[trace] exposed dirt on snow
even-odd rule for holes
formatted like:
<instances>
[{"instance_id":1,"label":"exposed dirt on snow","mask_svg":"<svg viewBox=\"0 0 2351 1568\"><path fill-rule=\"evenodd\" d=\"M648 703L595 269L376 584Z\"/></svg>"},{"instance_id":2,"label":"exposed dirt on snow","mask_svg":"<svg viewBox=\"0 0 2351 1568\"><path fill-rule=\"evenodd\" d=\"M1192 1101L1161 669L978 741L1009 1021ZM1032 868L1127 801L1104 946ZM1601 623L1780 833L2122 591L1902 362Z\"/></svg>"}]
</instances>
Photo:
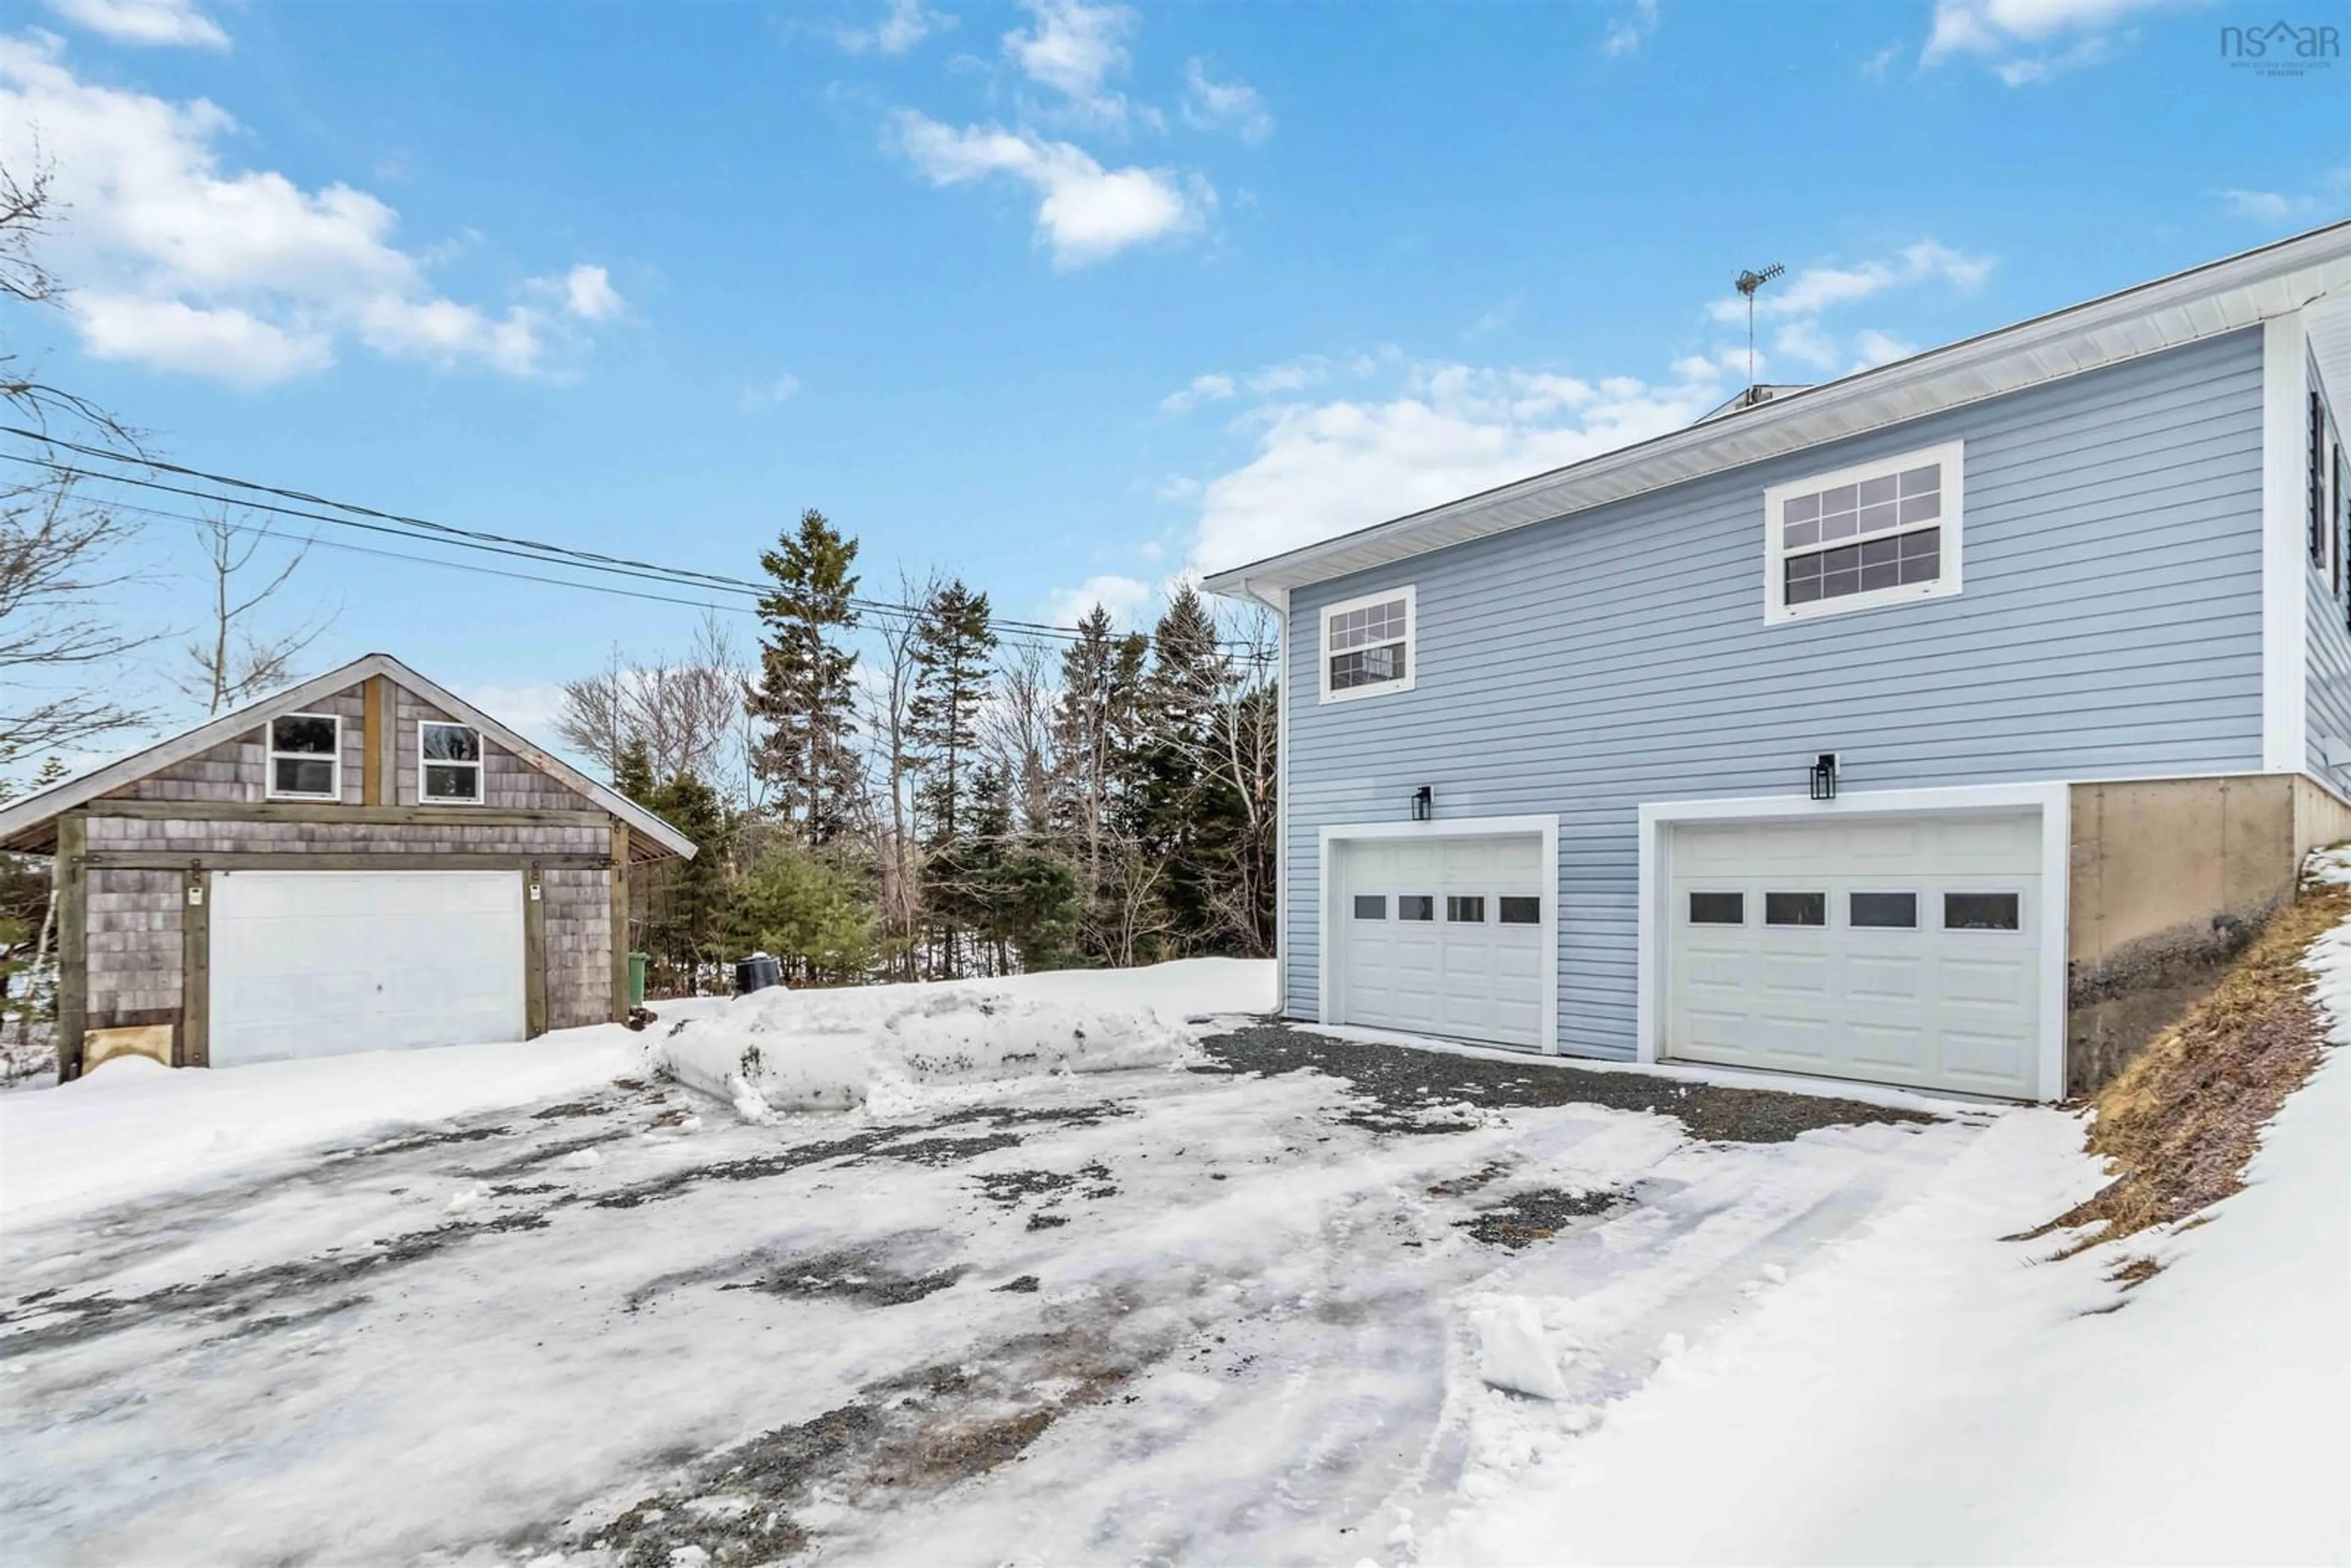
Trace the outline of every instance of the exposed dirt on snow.
<instances>
[{"instance_id":1,"label":"exposed dirt on snow","mask_svg":"<svg viewBox=\"0 0 2351 1568\"><path fill-rule=\"evenodd\" d=\"M1632 1191L1604 1189L1568 1191L1553 1188L1537 1188L1512 1196L1456 1224L1479 1241L1514 1250L1553 1239L1579 1219L1592 1218L1634 1202Z\"/></svg>"},{"instance_id":2,"label":"exposed dirt on snow","mask_svg":"<svg viewBox=\"0 0 2351 1568\"><path fill-rule=\"evenodd\" d=\"M1276 1074L1307 1069L1345 1079L1368 1103L1347 1120L1374 1131L1414 1133L1464 1132L1479 1124L1469 1106L1488 1110L1583 1104L1674 1116L1698 1140L1752 1143L1784 1142L1813 1129L1841 1124L1930 1124L1938 1118L1919 1112L1838 1099L1674 1082L1656 1077L1577 1069L1548 1057L1514 1060L1348 1041L1283 1025L1267 1023L1213 1037L1203 1043L1212 1062L1197 1071Z\"/></svg>"}]
</instances>

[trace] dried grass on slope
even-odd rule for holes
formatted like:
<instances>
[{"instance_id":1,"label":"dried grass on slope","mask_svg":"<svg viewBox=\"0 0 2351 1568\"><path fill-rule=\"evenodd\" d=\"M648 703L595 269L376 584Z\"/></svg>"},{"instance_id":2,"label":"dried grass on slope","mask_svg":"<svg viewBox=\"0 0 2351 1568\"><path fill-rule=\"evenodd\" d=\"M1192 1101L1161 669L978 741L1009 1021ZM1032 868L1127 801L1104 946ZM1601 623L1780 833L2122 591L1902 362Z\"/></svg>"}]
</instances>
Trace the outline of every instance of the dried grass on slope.
<instances>
[{"instance_id":1,"label":"dried grass on slope","mask_svg":"<svg viewBox=\"0 0 2351 1568\"><path fill-rule=\"evenodd\" d=\"M2279 912L2212 993L2162 1035L2096 1096L2088 1148L2109 1161L2116 1178L2094 1197L2043 1229L2102 1225L2082 1246L2119 1239L2157 1224L2179 1221L2241 1188L2241 1170L2257 1147L2261 1130L2316 1066L2326 1034L2302 958L2314 939L2351 916L2351 887L2306 883L2296 901Z\"/></svg>"}]
</instances>

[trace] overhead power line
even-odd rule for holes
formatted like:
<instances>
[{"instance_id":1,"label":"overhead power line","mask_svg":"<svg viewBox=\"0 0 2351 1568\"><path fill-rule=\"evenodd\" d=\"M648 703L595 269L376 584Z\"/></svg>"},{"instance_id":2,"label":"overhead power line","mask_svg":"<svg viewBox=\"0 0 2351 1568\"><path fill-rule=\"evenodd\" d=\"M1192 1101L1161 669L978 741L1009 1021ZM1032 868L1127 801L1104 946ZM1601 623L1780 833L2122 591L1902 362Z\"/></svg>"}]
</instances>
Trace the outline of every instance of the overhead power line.
<instances>
[{"instance_id":1,"label":"overhead power line","mask_svg":"<svg viewBox=\"0 0 2351 1568\"><path fill-rule=\"evenodd\" d=\"M144 468L245 493L235 497L121 473L85 468L42 456L0 452L0 457L74 478L86 478L344 528L684 587L757 596L774 591L771 584L453 525L148 457L137 457L15 426L0 425L1 433L122 466ZM1072 643L1081 635L1071 628L1017 619L994 618L998 631ZM886 618L913 619L925 613L924 607L884 600L852 598L854 609ZM1232 650L1252 650L1246 639L1218 639L1219 645ZM273 497L300 504L293 508L250 496ZM517 573L504 573L522 580L561 581ZM663 596L642 594L635 597L659 601Z\"/></svg>"}]
</instances>

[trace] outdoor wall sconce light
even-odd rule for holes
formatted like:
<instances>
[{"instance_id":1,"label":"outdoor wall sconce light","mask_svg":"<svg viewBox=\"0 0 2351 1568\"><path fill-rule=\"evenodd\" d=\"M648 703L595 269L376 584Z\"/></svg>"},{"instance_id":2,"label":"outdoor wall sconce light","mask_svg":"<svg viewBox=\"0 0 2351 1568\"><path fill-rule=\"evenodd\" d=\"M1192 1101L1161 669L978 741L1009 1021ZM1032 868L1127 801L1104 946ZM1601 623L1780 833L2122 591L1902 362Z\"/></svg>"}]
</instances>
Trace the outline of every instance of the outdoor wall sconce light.
<instances>
[{"instance_id":1,"label":"outdoor wall sconce light","mask_svg":"<svg viewBox=\"0 0 2351 1568\"><path fill-rule=\"evenodd\" d=\"M1834 800L1837 796L1838 758L1836 753L1823 753L1818 755L1809 771L1810 797L1815 800Z\"/></svg>"},{"instance_id":2,"label":"outdoor wall sconce light","mask_svg":"<svg viewBox=\"0 0 2351 1568\"><path fill-rule=\"evenodd\" d=\"M1433 787L1426 785L1417 788L1411 798L1411 820L1417 821L1430 821L1433 816Z\"/></svg>"}]
</instances>

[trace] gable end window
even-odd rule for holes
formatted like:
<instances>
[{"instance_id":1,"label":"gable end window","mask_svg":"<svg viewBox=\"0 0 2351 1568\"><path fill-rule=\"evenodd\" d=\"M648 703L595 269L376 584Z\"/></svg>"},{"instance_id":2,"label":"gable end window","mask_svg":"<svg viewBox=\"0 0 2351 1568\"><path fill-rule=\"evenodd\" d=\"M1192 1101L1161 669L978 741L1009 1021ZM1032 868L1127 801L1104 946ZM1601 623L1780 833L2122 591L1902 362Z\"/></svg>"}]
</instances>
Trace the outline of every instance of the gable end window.
<instances>
[{"instance_id":1,"label":"gable end window","mask_svg":"<svg viewBox=\"0 0 2351 1568\"><path fill-rule=\"evenodd\" d=\"M1412 690L1417 674L1416 591L1409 586L1329 605L1321 612L1322 652L1321 700L1326 703Z\"/></svg>"},{"instance_id":2,"label":"gable end window","mask_svg":"<svg viewBox=\"0 0 2351 1568\"><path fill-rule=\"evenodd\" d=\"M419 800L423 803L480 804L486 797L480 732L473 726L450 722L424 720L419 725Z\"/></svg>"},{"instance_id":3,"label":"gable end window","mask_svg":"<svg viewBox=\"0 0 2351 1568\"><path fill-rule=\"evenodd\" d=\"M1769 487L1765 492L1766 622L1775 623L1959 593L1960 587L1962 443L1953 442Z\"/></svg>"},{"instance_id":4,"label":"gable end window","mask_svg":"<svg viewBox=\"0 0 2351 1568\"><path fill-rule=\"evenodd\" d=\"M340 800L340 717L331 714L288 714L273 718L267 727L266 797L272 799L322 800Z\"/></svg>"}]
</instances>

